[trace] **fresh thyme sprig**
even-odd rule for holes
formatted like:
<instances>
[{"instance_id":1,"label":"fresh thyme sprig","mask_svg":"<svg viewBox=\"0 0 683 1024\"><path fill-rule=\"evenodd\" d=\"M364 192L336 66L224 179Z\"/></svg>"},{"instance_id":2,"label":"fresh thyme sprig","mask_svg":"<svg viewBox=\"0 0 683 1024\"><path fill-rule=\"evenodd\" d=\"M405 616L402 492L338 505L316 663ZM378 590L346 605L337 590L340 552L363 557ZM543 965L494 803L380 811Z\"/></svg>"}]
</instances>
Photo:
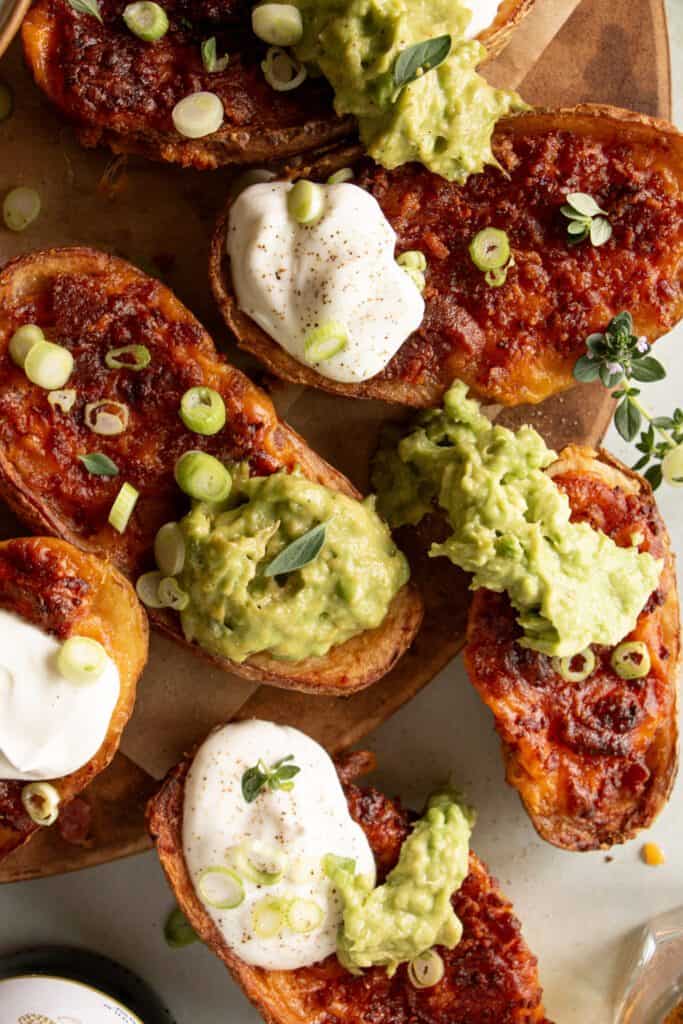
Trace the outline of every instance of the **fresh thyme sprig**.
<instances>
[{"instance_id":1,"label":"fresh thyme sprig","mask_svg":"<svg viewBox=\"0 0 683 1024\"><path fill-rule=\"evenodd\" d=\"M650 383L666 378L665 367L650 354L651 347L647 339L634 334L632 316L626 311L612 318L604 333L591 334L586 341L587 353L579 358L574 367L574 378L582 382L600 381L606 388L613 389L612 396L617 402L614 418L615 426L621 437L629 443L637 440L636 447L642 454L632 468L638 471L645 470L644 475L655 490L665 478L671 484L683 484L683 410L677 408L671 417L653 417L640 401L640 389L632 383Z\"/></svg>"}]
</instances>

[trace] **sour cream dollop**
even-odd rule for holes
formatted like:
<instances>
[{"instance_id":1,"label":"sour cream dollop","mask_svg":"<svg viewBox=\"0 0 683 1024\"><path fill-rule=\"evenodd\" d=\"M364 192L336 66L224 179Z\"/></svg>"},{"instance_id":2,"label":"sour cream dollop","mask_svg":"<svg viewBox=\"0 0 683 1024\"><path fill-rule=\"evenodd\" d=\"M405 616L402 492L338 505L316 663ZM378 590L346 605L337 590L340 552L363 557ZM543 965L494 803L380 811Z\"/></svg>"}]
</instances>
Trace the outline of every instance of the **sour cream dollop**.
<instances>
[{"instance_id":1,"label":"sour cream dollop","mask_svg":"<svg viewBox=\"0 0 683 1024\"><path fill-rule=\"evenodd\" d=\"M467 28L466 37L469 39L473 38L491 25L495 19L498 11L500 0L464 0L466 6L470 7L472 11L472 19Z\"/></svg>"},{"instance_id":2,"label":"sour cream dollop","mask_svg":"<svg viewBox=\"0 0 683 1024\"><path fill-rule=\"evenodd\" d=\"M348 183L323 186L325 199L324 213L316 225L301 225L288 213L287 196L293 185L284 181L251 185L232 204L227 239L234 288L240 308L292 356L332 380L348 383L365 381L382 371L409 335L418 328L424 316L424 300L414 282L395 262L396 236L375 198L359 187ZM331 323L344 325L349 343L337 354L316 364L308 361L305 344L310 332Z\"/></svg>"},{"instance_id":3,"label":"sour cream dollop","mask_svg":"<svg viewBox=\"0 0 683 1024\"><path fill-rule=\"evenodd\" d=\"M0 609L0 779L34 781L61 778L79 769L93 757L105 739L120 690L118 667L109 657L103 673L92 682L76 684L66 679L58 672L57 658L61 645L55 638L12 612Z\"/></svg>"},{"instance_id":4,"label":"sour cream dollop","mask_svg":"<svg viewBox=\"0 0 683 1024\"><path fill-rule=\"evenodd\" d=\"M321 864L326 853L355 859L357 871L375 877L374 857L362 829L352 820L334 765L322 747L299 730L263 721L252 720L228 725L213 733L198 750L186 780L183 813L183 848L187 867L200 900L202 873L208 868L236 865L232 853L239 847L270 850L282 858L282 877L273 885L259 885L243 877L244 901L230 910L204 905L230 948L247 963L269 969L294 969L316 963L334 952L341 915L339 903ZM308 933L293 932L285 923L277 935L265 938L255 933L253 912L263 899L273 899L285 907L295 899L314 902L323 912L319 925ZM261 761L268 768L287 756L300 769L290 790L264 788L252 803L246 801L241 790L244 773Z\"/></svg>"}]
</instances>

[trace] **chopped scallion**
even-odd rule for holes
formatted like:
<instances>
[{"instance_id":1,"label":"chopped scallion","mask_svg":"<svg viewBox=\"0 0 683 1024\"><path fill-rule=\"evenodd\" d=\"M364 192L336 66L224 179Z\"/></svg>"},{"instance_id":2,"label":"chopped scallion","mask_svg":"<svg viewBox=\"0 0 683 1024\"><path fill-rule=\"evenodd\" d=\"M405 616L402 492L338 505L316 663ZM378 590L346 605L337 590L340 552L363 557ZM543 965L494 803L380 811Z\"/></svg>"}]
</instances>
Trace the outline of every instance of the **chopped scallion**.
<instances>
[{"instance_id":1,"label":"chopped scallion","mask_svg":"<svg viewBox=\"0 0 683 1024\"><path fill-rule=\"evenodd\" d=\"M130 484L126 482L122 486L111 508L108 519L111 526L121 534L125 532L136 505L139 498L139 491Z\"/></svg>"}]
</instances>

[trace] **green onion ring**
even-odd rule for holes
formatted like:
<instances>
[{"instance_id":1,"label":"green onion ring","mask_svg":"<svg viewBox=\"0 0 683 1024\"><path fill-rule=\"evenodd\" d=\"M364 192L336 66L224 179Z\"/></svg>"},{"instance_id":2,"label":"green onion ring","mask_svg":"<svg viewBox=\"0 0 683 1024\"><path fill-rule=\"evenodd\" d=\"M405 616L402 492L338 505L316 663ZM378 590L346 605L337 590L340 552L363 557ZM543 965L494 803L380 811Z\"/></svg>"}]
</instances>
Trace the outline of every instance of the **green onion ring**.
<instances>
[{"instance_id":1,"label":"green onion ring","mask_svg":"<svg viewBox=\"0 0 683 1024\"><path fill-rule=\"evenodd\" d=\"M440 982L444 975L445 971L443 960L439 953L435 949L430 949L409 962L407 971L409 980L414 987L418 989L431 988Z\"/></svg>"},{"instance_id":2,"label":"green onion ring","mask_svg":"<svg viewBox=\"0 0 683 1024\"><path fill-rule=\"evenodd\" d=\"M497 228L486 228L476 234L470 243L469 252L473 263L480 271L493 271L502 269L507 263L511 255L510 243L507 233Z\"/></svg>"},{"instance_id":3,"label":"green onion ring","mask_svg":"<svg viewBox=\"0 0 683 1024\"><path fill-rule=\"evenodd\" d=\"M233 909L241 905L245 897L243 882L237 874L229 868L221 866L211 866L206 868L199 874L197 882L197 890L200 897L206 905L219 909ZM221 897L216 898L217 893L212 894L209 888L209 882L227 887L227 892Z\"/></svg>"},{"instance_id":4,"label":"green onion ring","mask_svg":"<svg viewBox=\"0 0 683 1024\"><path fill-rule=\"evenodd\" d=\"M24 371L28 379L34 384L44 389L49 390L59 389L65 385L72 373L74 364L74 360L70 351L64 347L47 341L41 341L31 347L26 355L24 363Z\"/></svg>"},{"instance_id":5,"label":"green onion ring","mask_svg":"<svg viewBox=\"0 0 683 1024\"><path fill-rule=\"evenodd\" d=\"M260 39L270 45L281 47L293 46L301 41L303 34L303 23L301 14L298 8L292 4L278 3L264 3L255 7L252 12L252 28L255 35Z\"/></svg>"},{"instance_id":6,"label":"green onion ring","mask_svg":"<svg viewBox=\"0 0 683 1024\"><path fill-rule=\"evenodd\" d=\"M135 371L139 371L144 369L151 363L151 354L148 348L143 345L133 344L110 350L105 354L105 362L107 367L111 369L129 369ZM126 356L131 356L130 360L121 357Z\"/></svg>"},{"instance_id":7,"label":"green onion ring","mask_svg":"<svg viewBox=\"0 0 683 1024\"><path fill-rule=\"evenodd\" d=\"M60 673L63 677L74 683L89 683L99 678L106 669L108 658L107 653L102 645L97 641L89 637L79 636L72 636L66 640L60 649L57 658L57 666Z\"/></svg>"},{"instance_id":8,"label":"green onion ring","mask_svg":"<svg viewBox=\"0 0 683 1024\"><path fill-rule=\"evenodd\" d=\"M64 413L68 413L73 407L77 398L77 391L74 389L64 389L60 390L53 390L48 395L48 401L51 406L58 409Z\"/></svg>"},{"instance_id":9,"label":"green onion ring","mask_svg":"<svg viewBox=\"0 0 683 1024\"><path fill-rule=\"evenodd\" d=\"M175 468L175 479L182 491L190 497L200 501L215 502L220 502L226 499L230 493L232 485L232 480L229 472L219 460L205 452L197 451L188 451L178 461Z\"/></svg>"},{"instance_id":10,"label":"green onion ring","mask_svg":"<svg viewBox=\"0 0 683 1024\"><path fill-rule=\"evenodd\" d=\"M344 325L338 322L329 322L314 329L307 335L304 345L306 358L310 363L315 364L331 358L347 348L349 341L348 334Z\"/></svg>"},{"instance_id":11,"label":"green onion ring","mask_svg":"<svg viewBox=\"0 0 683 1024\"><path fill-rule=\"evenodd\" d=\"M301 86L308 76L305 66L280 47L272 47L267 52L266 59L262 62L261 67L267 82L275 91L284 92L293 90Z\"/></svg>"},{"instance_id":12,"label":"green onion ring","mask_svg":"<svg viewBox=\"0 0 683 1024\"><path fill-rule=\"evenodd\" d=\"M22 788L21 797L23 807L33 822L41 827L48 827L55 823L59 815L60 796L56 788L48 782L34 782L26 785Z\"/></svg>"},{"instance_id":13,"label":"green onion ring","mask_svg":"<svg viewBox=\"0 0 683 1024\"><path fill-rule=\"evenodd\" d=\"M164 604L159 595L159 585L164 577L161 571L151 571L144 574L138 578L135 587L137 595L141 602L147 607L157 609L164 607Z\"/></svg>"},{"instance_id":14,"label":"green onion ring","mask_svg":"<svg viewBox=\"0 0 683 1024\"><path fill-rule=\"evenodd\" d=\"M86 426L95 433L102 436L115 436L121 434L127 429L129 422L129 411L127 406L122 403L106 399L86 404L84 412L84 421Z\"/></svg>"},{"instance_id":15,"label":"green onion ring","mask_svg":"<svg viewBox=\"0 0 683 1024\"><path fill-rule=\"evenodd\" d=\"M627 680L643 678L649 673L651 666L651 658L649 649L645 643L640 641L623 642L614 650L611 659L612 667L619 677Z\"/></svg>"},{"instance_id":16,"label":"green onion ring","mask_svg":"<svg viewBox=\"0 0 683 1024\"><path fill-rule=\"evenodd\" d=\"M159 583L158 594L163 606L179 612L185 610L189 604L190 599L188 594L179 585L174 577L163 577Z\"/></svg>"},{"instance_id":17,"label":"green onion ring","mask_svg":"<svg viewBox=\"0 0 683 1024\"><path fill-rule=\"evenodd\" d=\"M414 269L423 272L427 269L427 260L423 252L419 250L409 250L404 252L397 257L396 261L403 269Z\"/></svg>"},{"instance_id":18,"label":"green onion ring","mask_svg":"<svg viewBox=\"0 0 683 1024\"><path fill-rule=\"evenodd\" d=\"M224 426L226 421L226 410L224 401L221 395L213 389L208 387L194 387L185 392L181 400L180 417L187 429L204 436L216 435Z\"/></svg>"},{"instance_id":19,"label":"green onion ring","mask_svg":"<svg viewBox=\"0 0 683 1024\"><path fill-rule=\"evenodd\" d=\"M34 189L22 186L13 189L6 195L3 204L3 217L6 227L13 232L22 232L34 222L41 210L41 201L39 193Z\"/></svg>"},{"instance_id":20,"label":"green onion ring","mask_svg":"<svg viewBox=\"0 0 683 1024\"><path fill-rule=\"evenodd\" d=\"M39 343L46 340L43 332L41 328L34 324L25 324L17 329L12 336L9 343L9 350L10 356L15 364L20 367L24 368L26 357L31 349Z\"/></svg>"},{"instance_id":21,"label":"green onion ring","mask_svg":"<svg viewBox=\"0 0 683 1024\"><path fill-rule=\"evenodd\" d=\"M298 934L309 934L321 926L324 916L324 910L316 901L296 898L292 900L288 905L286 913L287 924L292 931Z\"/></svg>"},{"instance_id":22,"label":"green onion ring","mask_svg":"<svg viewBox=\"0 0 683 1024\"><path fill-rule=\"evenodd\" d=\"M170 522L163 525L157 533L154 544L154 553L157 566L164 576L172 577L178 575L184 567L186 548L183 532L177 522Z\"/></svg>"},{"instance_id":23,"label":"green onion ring","mask_svg":"<svg viewBox=\"0 0 683 1024\"><path fill-rule=\"evenodd\" d=\"M354 179L354 171L349 167L344 167L333 173L327 180L327 185L333 185L346 183Z\"/></svg>"},{"instance_id":24,"label":"green onion ring","mask_svg":"<svg viewBox=\"0 0 683 1024\"><path fill-rule=\"evenodd\" d=\"M221 100L216 94L206 91L201 91L189 95L178 102L172 112L172 119L177 132L186 138L197 139L216 133L222 126L224 118L224 108Z\"/></svg>"},{"instance_id":25,"label":"green onion ring","mask_svg":"<svg viewBox=\"0 0 683 1024\"><path fill-rule=\"evenodd\" d=\"M286 919L286 906L282 900L266 897L254 906L252 913L252 926L257 937L266 939L275 937L283 931Z\"/></svg>"},{"instance_id":26,"label":"green onion ring","mask_svg":"<svg viewBox=\"0 0 683 1024\"><path fill-rule=\"evenodd\" d=\"M594 671L596 664L596 658L592 648L589 647L576 655L569 657L556 657L552 659L552 664L554 669L565 681L572 682L581 682L590 676ZM573 663L576 658L582 659L582 668L572 668Z\"/></svg>"},{"instance_id":27,"label":"green onion ring","mask_svg":"<svg viewBox=\"0 0 683 1024\"><path fill-rule=\"evenodd\" d=\"M139 491L130 484L126 482L122 486L111 508L108 519L109 524L119 533L123 534L127 527L136 505L139 498Z\"/></svg>"},{"instance_id":28,"label":"green onion ring","mask_svg":"<svg viewBox=\"0 0 683 1024\"><path fill-rule=\"evenodd\" d=\"M127 27L132 33L145 42L155 42L162 38L167 32L169 28L169 21L165 11L159 4L145 0L128 4L123 11L123 19Z\"/></svg>"},{"instance_id":29,"label":"green onion ring","mask_svg":"<svg viewBox=\"0 0 683 1024\"><path fill-rule=\"evenodd\" d=\"M319 222L323 215L325 206L325 197L323 187L306 179L301 179L294 184L287 194L287 205L289 216L302 226L311 226Z\"/></svg>"}]
</instances>

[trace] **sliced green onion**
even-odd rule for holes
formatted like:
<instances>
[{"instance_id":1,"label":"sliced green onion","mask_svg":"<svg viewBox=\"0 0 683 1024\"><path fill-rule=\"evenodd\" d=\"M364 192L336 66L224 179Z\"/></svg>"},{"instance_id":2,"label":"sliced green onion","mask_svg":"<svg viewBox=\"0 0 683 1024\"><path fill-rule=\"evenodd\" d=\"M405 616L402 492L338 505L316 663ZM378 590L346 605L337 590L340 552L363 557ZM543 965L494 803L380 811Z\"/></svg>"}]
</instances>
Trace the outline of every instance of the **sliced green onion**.
<instances>
[{"instance_id":1,"label":"sliced green onion","mask_svg":"<svg viewBox=\"0 0 683 1024\"><path fill-rule=\"evenodd\" d=\"M16 330L12 336L9 345L9 352L12 359L17 366L23 368L29 351L39 343L45 341L45 337L42 330L39 326L32 324L26 324Z\"/></svg>"},{"instance_id":2,"label":"sliced green onion","mask_svg":"<svg viewBox=\"0 0 683 1024\"><path fill-rule=\"evenodd\" d=\"M396 261L403 269L412 269L424 272L427 267L427 260L423 252L419 250L408 250L398 256Z\"/></svg>"},{"instance_id":3,"label":"sliced green onion","mask_svg":"<svg viewBox=\"0 0 683 1024\"><path fill-rule=\"evenodd\" d=\"M6 227L10 230L16 232L23 232L38 216L41 209L41 198L35 189L21 186L11 190L5 197L3 204L3 216Z\"/></svg>"},{"instance_id":4,"label":"sliced green onion","mask_svg":"<svg viewBox=\"0 0 683 1024\"><path fill-rule=\"evenodd\" d=\"M99 678L106 668L108 657L104 647L97 641L89 637L73 636L66 640L59 652L57 658L57 666L60 673L63 677L74 683L89 683Z\"/></svg>"},{"instance_id":5,"label":"sliced green onion","mask_svg":"<svg viewBox=\"0 0 683 1024\"><path fill-rule=\"evenodd\" d=\"M683 442L667 452L662 462L662 474L665 481L672 486L683 486Z\"/></svg>"},{"instance_id":6,"label":"sliced green onion","mask_svg":"<svg viewBox=\"0 0 683 1024\"><path fill-rule=\"evenodd\" d=\"M556 657L552 659L552 664L555 671L565 680L569 682L580 682L586 679L593 673L596 663L596 658L593 650L589 647L578 654L571 657Z\"/></svg>"},{"instance_id":7,"label":"sliced green onion","mask_svg":"<svg viewBox=\"0 0 683 1024\"><path fill-rule=\"evenodd\" d=\"M301 86L306 79L307 73L305 66L280 47L271 47L267 52L266 58L261 65L266 81L275 91L284 92L293 90Z\"/></svg>"},{"instance_id":8,"label":"sliced green onion","mask_svg":"<svg viewBox=\"0 0 683 1024\"><path fill-rule=\"evenodd\" d=\"M121 434L127 429L129 421L129 411L127 406L118 402L105 399L86 404L84 414L84 421L86 426L95 433L102 436L115 436Z\"/></svg>"},{"instance_id":9,"label":"sliced green onion","mask_svg":"<svg viewBox=\"0 0 683 1024\"><path fill-rule=\"evenodd\" d=\"M127 369L138 371L146 368L151 363L151 353L147 347L143 345L128 345L123 347L109 350L105 356L105 362L107 367L111 369Z\"/></svg>"},{"instance_id":10,"label":"sliced green onion","mask_svg":"<svg viewBox=\"0 0 683 1024\"><path fill-rule=\"evenodd\" d=\"M443 960L436 950L431 949L410 961L407 972L409 980L415 988L422 989L433 987L440 982L444 975L445 970Z\"/></svg>"},{"instance_id":11,"label":"sliced green onion","mask_svg":"<svg viewBox=\"0 0 683 1024\"><path fill-rule=\"evenodd\" d=\"M77 393L75 389L52 390L48 395L48 401L50 405L67 414L73 407L76 401Z\"/></svg>"},{"instance_id":12,"label":"sliced green onion","mask_svg":"<svg viewBox=\"0 0 683 1024\"><path fill-rule=\"evenodd\" d=\"M480 271L492 271L503 268L510 258L511 253L509 239L504 231L494 228L486 228L476 234L469 246L469 253L474 264Z\"/></svg>"},{"instance_id":13,"label":"sliced green onion","mask_svg":"<svg viewBox=\"0 0 683 1024\"><path fill-rule=\"evenodd\" d=\"M177 906L168 916L164 925L164 937L167 944L171 949L176 949L183 948L197 941L198 937L185 915Z\"/></svg>"},{"instance_id":14,"label":"sliced green onion","mask_svg":"<svg viewBox=\"0 0 683 1024\"><path fill-rule=\"evenodd\" d=\"M218 392L208 387L194 387L185 392L181 400L180 417L187 429L204 436L210 436L216 434L224 427L226 420L226 410L224 400Z\"/></svg>"},{"instance_id":15,"label":"sliced green onion","mask_svg":"<svg viewBox=\"0 0 683 1024\"><path fill-rule=\"evenodd\" d=\"M222 58L218 58L216 37L214 36L203 41L201 45L201 53L203 65L205 69L208 73L219 73L223 71L228 67L230 60L229 54L225 54Z\"/></svg>"},{"instance_id":16,"label":"sliced green onion","mask_svg":"<svg viewBox=\"0 0 683 1024\"><path fill-rule=\"evenodd\" d=\"M268 44L281 47L293 46L300 42L303 35L303 23L301 14L298 8L292 4L270 3L264 3L254 8L252 15L252 29L257 37Z\"/></svg>"},{"instance_id":17,"label":"sliced green onion","mask_svg":"<svg viewBox=\"0 0 683 1024\"><path fill-rule=\"evenodd\" d=\"M504 285L507 279L508 267L513 264L511 262L505 267L485 272L485 281L489 286L498 288Z\"/></svg>"},{"instance_id":18,"label":"sliced green onion","mask_svg":"<svg viewBox=\"0 0 683 1024\"><path fill-rule=\"evenodd\" d=\"M121 534L125 532L136 505L139 498L139 493L137 489L130 484L126 482L122 486L111 508L108 519L111 526Z\"/></svg>"},{"instance_id":19,"label":"sliced green onion","mask_svg":"<svg viewBox=\"0 0 683 1024\"><path fill-rule=\"evenodd\" d=\"M130 3L124 8L123 15L124 22L129 30L140 39L147 42L155 42L162 38L167 32L169 28L169 21L165 11L159 4L145 0L139 2Z\"/></svg>"},{"instance_id":20,"label":"sliced green onion","mask_svg":"<svg viewBox=\"0 0 683 1024\"><path fill-rule=\"evenodd\" d=\"M67 382L73 370L74 360L70 351L62 346L48 341L42 341L30 348L26 356L24 364L24 371L29 380L38 386L47 390L59 389Z\"/></svg>"},{"instance_id":21,"label":"sliced green onion","mask_svg":"<svg viewBox=\"0 0 683 1024\"><path fill-rule=\"evenodd\" d=\"M34 782L22 787L21 798L24 809L34 823L42 827L48 827L55 823L59 814L60 796L55 787L46 782Z\"/></svg>"},{"instance_id":22,"label":"sliced green onion","mask_svg":"<svg viewBox=\"0 0 683 1024\"><path fill-rule=\"evenodd\" d=\"M268 886L276 884L282 877L287 865L287 856L282 850L269 846L257 840L242 843L228 851L228 856L239 874L259 886Z\"/></svg>"},{"instance_id":23,"label":"sliced green onion","mask_svg":"<svg viewBox=\"0 0 683 1024\"><path fill-rule=\"evenodd\" d=\"M0 82L0 123L8 119L12 113L14 105L13 94L9 86L5 82Z\"/></svg>"},{"instance_id":24,"label":"sliced green onion","mask_svg":"<svg viewBox=\"0 0 683 1024\"><path fill-rule=\"evenodd\" d=\"M645 677L651 669L651 659L649 650L646 644L640 641L632 641L620 644L614 651L611 658L611 664L615 671L621 678L629 680Z\"/></svg>"},{"instance_id":25,"label":"sliced green onion","mask_svg":"<svg viewBox=\"0 0 683 1024\"><path fill-rule=\"evenodd\" d=\"M161 571L152 571L146 573L139 577L136 583L136 592L139 599L146 607L158 609L164 607L164 603L159 596L159 585L164 577Z\"/></svg>"},{"instance_id":26,"label":"sliced green onion","mask_svg":"<svg viewBox=\"0 0 683 1024\"><path fill-rule=\"evenodd\" d=\"M213 502L219 502L225 500L230 493L232 482L230 474L223 464L216 458L206 453L199 451L188 451L178 461L175 468L175 479L182 491L192 498L202 501Z\"/></svg>"},{"instance_id":27,"label":"sliced green onion","mask_svg":"<svg viewBox=\"0 0 683 1024\"><path fill-rule=\"evenodd\" d=\"M163 606L178 611L183 611L189 604L189 595L179 585L174 577L165 577L160 580L158 590L158 594Z\"/></svg>"},{"instance_id":28,"label":"sliced green onion","mask_svg":"<svg viewBox=\"0 0 683 1024\"><path fill-rule=\"evenodd\" d=\"M323 908L315 901L297 898L291 901L287 907L286 920L289 927L293 932L300 934L307 934L319 928L324 918Z\"/></svg>"},{"instance_id":29,"label":"sliced green onion","mask_svg":"<svg viewBox=\"0 0 683 1024\"><path fill-rule=\"evenodd\" d=\"M285 924L286 916L285 909L281 900L266 897L254 906L252 913L252 927L257 937L266 939L275 937L282 932Z\"/></svg>"},{"instance_id":30,"label":"sliced green onion","mask_svg":"<svg viewBox=\"0 0 683 1024\"><path fill-rule=\"evenodd\" d=\"M200 138L213 134L221 128L224 118L224 107L219 97L213 93L206 91L200 91L184 98L177 103L172 112L172 117L174 125L179 134L192 139Z\"/></svg>"},{"instance_id":31,"label":"sliced green onion","mask_svg":"<svg viewBox=\"0 0 683 1024\"><path fill-rule=\"evenodd\" d=\"M331 322L319 326L311 331L306 338L304 345L306 358L311 363L315 364L331 358L348 347L349 339L348 334L343 324L336 322Z\"/></svg>"},{"instance_id":32,"label":"sliced green onion","mask_svg":"<svg viewBox=\"0 0 683 1024\"><path fill-rule=\"evenodd\" d=\"M346 183L354 179L354 173L352 169L348 167L344 167L333 173L327 180L327 184L332 185Z\"/></svg>"},{"instance_id":33,"label":"sliced green onion","mask_svg":"<svg viewBox=\"0 0 683 1024\"><path fill-rule=\"evenodd\" d=\"M312 226L320 220L323 214L325 205L325 198L322 186L305 179L301 179L294 184L287 195L288 214L298 223L305 226Z\"/></svg>"},{"instance_id":34,"label":"sliced green onion","mask_svg":"<svg viewBox=\"0 0 683 1024\"><path fill-rule=\"evenodd\" d=\"M170 577L178 575L182 570L184 566L186 550L184 536L179 524L175 522L170 522L163 525L157 533L154 544L154 551L156 563L158 567L164 575Z\"/></svg>"},{"instance_id":35,"label":"sliced green onion","mask_svg":"<svg viewBox=\"0 0 683 1024\"><path fill-rule=\"evenodd\" d=\"M245 896L243 883L239 876L231 869L221 866L211 866L203 870L198 877L197 886L198 893L205 904L218 909L233 909L239 906L244 900Z\"/></svg>"}]
</instances>

